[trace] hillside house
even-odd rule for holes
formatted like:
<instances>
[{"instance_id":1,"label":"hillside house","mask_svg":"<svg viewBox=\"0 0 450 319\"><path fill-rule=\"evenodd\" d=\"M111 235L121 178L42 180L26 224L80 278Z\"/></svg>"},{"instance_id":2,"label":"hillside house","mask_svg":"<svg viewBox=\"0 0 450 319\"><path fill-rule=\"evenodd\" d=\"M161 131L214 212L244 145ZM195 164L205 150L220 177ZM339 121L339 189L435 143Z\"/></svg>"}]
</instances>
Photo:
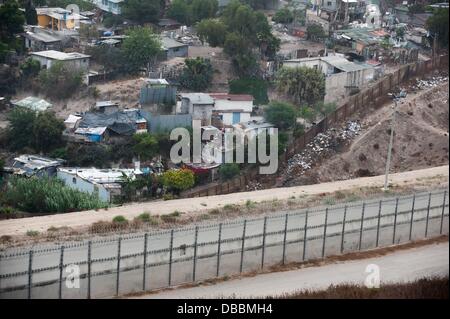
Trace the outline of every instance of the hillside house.
<instances>
[{"instance_id":1,"label":"hillside house","mask_svg":"<svg viewBox=\"0 0 450 319\"><path fill-rule=\"evenodd\" d=\"M94 4L100 9L103 11L111 13L117 15L121 14L121 3L125 2L123 0L92 0L93 4Z\"/></svg>"},{"instance_id":2,"label":"hillside house","mask_svg":"<svg viewBox=\"0 0 450 319\"><path fill-rule=\"evenodd\" d=\"M335 55L335 56L296 59L284 61L283 66L286 67L306 67L318 69L325 75L325 95L324 102L328 103L337 101L366 86L368 82L374 79L376 73L373 66L365 63L361 63L351 62L342 56Z\"/></svg>"},{"instance_id":3,"label":"hillside house","mask_svg":"<svg viewBox=\"0 0 450 319\"><path fill-rule=\"evenodd\" d=\"M46 51L32 52L30 55L31 58L38 61L43 69L47 69L51 67L54 63L58 61L62 63L66 66L76 69L84 71L88 71L90 57L91 56L76 52L67 53L53 50L48 50Z\"/></svg>"},{"instance_id":4,"label":"hillside house","mask_svg":"<svg viewBox=\"0 0 450 319\"><path fill-rule=\"evenodd\" d=\"M163 55L162 59L170 59L176 57L187 57L188 55L188 45L177 41L171 38L167 37L162 37L161 40Z\"/></svg>"},{"instance_id":5,"label":"hillside house","mask_svg":"<svg viewBox=\"0 0 450 319\"><path fill-rule=\"evenodd\" d=\"M64 164L64 160L60 159L55 159L34 155L29 155L25 154L15 158L11 167L5 167L5 171L10 172L15 175L19 175L29 177L33 176L42 177L50 177L55 176L58 168Z\"/></svg>"},{"instance_id":6,"label":"hillside house","mask_svg":"<svg viewBox=\"0 0 450 319\"><path fill-rule=\"evenodd\" d=\"M74 189L84 192L97 195L99 199L105 202L111 202L122 195L122 186L124 182L124 175L128 178L132 180L136 179L137 176L140 176L144 173L139 169L108 169L86 168L76 168L62 167L57 169L57 177L65 183L65 185Z\"/></svg>"},{"instance_id":7,"label":"hillside house","mask_svg":"<svg viewBox=\"0 0 450 319\"><path fill-rule=\"evenodd\" d=\"M246 122L250 120L252 109L253 111L253 96L246 94L238 94L216 93L209 93L210 97L214 100L214 108L213 110L217 115L224 125L231 125L242 122Z\"/></svg>"},{"instance_id":8,"label":"hillside house","mask_svg":"<svg viewBox=\"0 0 450 319\"><path fill-rule=\"evenodd\" d=\"M214 100L209 94L203 93L182 93L180 95L181 101L179 110L181 114L192 114L192 120L200 120L202 126L206 126L211 124L211 118L212 112L214 108Z\"/></svg>"},{"instance_id":9,"label":"hillside house","mask_svg":"<svg viewBox=\"0 0 450 319\"><path fill-rule=\"evenodd\" d=\"M36 8L38 23L39 26L53 30L59 30L57 31L66 30L74 30L78 28L81 21L89 20L88 18L72 11L67 10L62 8L48 8L44 7L42 8Z\"/></svg>"}]
</instances>

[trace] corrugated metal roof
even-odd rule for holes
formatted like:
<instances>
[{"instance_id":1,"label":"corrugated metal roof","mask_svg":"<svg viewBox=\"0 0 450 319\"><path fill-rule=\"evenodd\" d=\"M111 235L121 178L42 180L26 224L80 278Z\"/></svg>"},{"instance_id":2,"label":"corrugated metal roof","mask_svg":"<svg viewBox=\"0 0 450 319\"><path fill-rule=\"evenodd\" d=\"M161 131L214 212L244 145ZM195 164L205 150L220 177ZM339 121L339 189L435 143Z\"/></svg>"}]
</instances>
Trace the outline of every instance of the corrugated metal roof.
<instances>
[{"instance_id":1,"label":"corrugated metal roof","mask_svg":"<svg viewBox=\"0 0 450 319\"><path fill-rule=\"evenodd\" d=\"M52 104L48 102L43 99L36 97L29 96L19 101L12 102L13 104L17 106L27 108L36 111L44 111L53 106L52 105Z\"/></svg>"}]
</instances>

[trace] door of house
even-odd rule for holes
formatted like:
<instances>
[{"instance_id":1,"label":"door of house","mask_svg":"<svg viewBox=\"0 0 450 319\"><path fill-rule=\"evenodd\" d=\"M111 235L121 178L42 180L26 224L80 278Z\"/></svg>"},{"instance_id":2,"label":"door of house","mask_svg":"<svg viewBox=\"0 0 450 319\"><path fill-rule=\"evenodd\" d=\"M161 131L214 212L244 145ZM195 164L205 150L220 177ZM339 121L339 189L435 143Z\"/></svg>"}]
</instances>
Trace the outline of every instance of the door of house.
<instances>
[{"instance_id":1,"label":"door of house","mask_svg":"<svg viewBox=\"0 0 450 319\"><path fill-rule=\"evenodd\" d=\"M232 124L235 124L240 122L240 112L233 112Z\"/></svg>"}]
</instances>

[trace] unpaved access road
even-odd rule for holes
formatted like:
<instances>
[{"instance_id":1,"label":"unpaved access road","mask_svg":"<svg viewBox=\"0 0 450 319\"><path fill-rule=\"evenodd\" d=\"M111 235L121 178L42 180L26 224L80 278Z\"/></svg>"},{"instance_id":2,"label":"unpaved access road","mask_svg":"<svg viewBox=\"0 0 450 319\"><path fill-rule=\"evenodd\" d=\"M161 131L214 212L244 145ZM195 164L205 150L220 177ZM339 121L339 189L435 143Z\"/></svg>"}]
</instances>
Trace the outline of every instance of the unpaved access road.
<instances>
[{"instance_id":1,"label":"unpaved access road","mask_svg":"<svg viewBox=\"0 0 450 319\"><path fill-rule=\"evenodd\" d=\"M311 185L269 189L247 192L243 192L205 197L190 198L165 201L156 201L141 203L137 203L111 208L107 210L89 211L52 215L0 221L0 235L23 235L29 230L44 232L51 227L70 227L74 228L86 226L99 221L111 221L114 216L121 215L130 220L144 212L154 215L170 214L176 210L184 212L192 212L221 207L227 204L244 204L248 200L255 202L261 202L275 199L282 200L301 195L315 195L323 193L330 193L340 190L348 190L363 187L382 187L384 182L384 175L368 177ZM449 165L413 171L391 174L389 181L395 185L405 186L419 182L425 179L440 176L448 180L449 172Z\"/></svg>"},{"instance_id":2,"label":"unpaved access road","mask_svg":"<svg viewBox=\"0 0 450 319\"><path fill-rule=\"evenodd\" d=\"M212 285L170 290L133 298L156 299L167 299L222 298L232 297L241 298L254 298L272 296L293 293L299 290L320 290L325 289L332 285L338 285L346 283L363 285L369 273L365 271L370 264L379 266L380 284L396 282L410 282L421 278L435 276L449 276L449 242L444 243L433 244L392 253L384 256L359 260L355 260L295 270L258 275L254 277L247 277L240 279L222 282Z\"/></svg>"}]
</instances>

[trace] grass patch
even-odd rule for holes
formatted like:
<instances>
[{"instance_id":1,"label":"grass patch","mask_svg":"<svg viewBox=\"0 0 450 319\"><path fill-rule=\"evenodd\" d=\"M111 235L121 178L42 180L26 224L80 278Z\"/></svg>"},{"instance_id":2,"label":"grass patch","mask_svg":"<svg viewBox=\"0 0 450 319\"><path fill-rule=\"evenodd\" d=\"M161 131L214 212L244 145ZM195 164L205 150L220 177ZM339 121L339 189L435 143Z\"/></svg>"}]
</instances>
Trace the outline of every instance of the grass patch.
<instances>
[{"instance_id":1,"label":"grass patch","mask_svg":"<svg viewBox=\"0 0 450 319\"><path fill-rule=\"evenodd\" d=\"M280 299L449 299L449 277L442 278L425 278L409 283L389 284L381 285L378 289L373 289L362 286L348 284L332 286L324 290L318 291L299 291L292 294L287 294L274 297Z\"/></svg>"},{"instance_id":2,"label":"grass patch","mask_svg":"<svg viewBox=\"0 0 450 319\"><path fill-rule=\"evenodd\" d=\"M39 231L32 230L28 230L26 233L27 236L31 237L35 237L39 235Z\"/></svg>"},{"instance_id":3,"label":"grass patch","mask_svg":"<svg viewBox=\"0 0 450 319\"><path fill-rule=\"evenodd\" d=\"M112 219L113 224L114 223L127 223L128 221L125 217L121 215L118 215L116 216Z\"/></svg>"}]
</instances>

